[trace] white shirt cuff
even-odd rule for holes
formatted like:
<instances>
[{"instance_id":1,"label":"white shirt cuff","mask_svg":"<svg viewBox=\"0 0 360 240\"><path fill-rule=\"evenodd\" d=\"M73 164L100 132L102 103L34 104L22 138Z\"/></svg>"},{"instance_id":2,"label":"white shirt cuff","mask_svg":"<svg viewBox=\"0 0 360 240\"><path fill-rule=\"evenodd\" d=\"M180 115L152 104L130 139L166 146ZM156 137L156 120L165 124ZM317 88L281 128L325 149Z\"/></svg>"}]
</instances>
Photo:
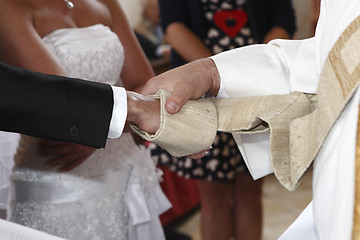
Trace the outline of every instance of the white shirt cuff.
<instances>
[{"instance_id":1,"label":"white shirt cuff","mask_svg":"<svg viewBox=\"0 0 360 240\"><path fill-rule=\"evenodd\" d=\"M121 135L123 131L127 116L127 98L125 89L123 87L119 87L111 86L113 90L113 95L114 102L113 111L108 134L108 138L119 138Z\"/></svg>"},{"instance_id":2,"label":"white shirt cuff","mask_svg":"<svg viewBox=\"0 0 360 240\"><path fill-rule=\"evenodd\" d=\"M272 173L273 173L269 152L269 132L263 132L265 133L249 134L238 134L234 133L233 136L236 142L249 171L252 176L254 180L261 178ZM230 97L223 85L221 80L220 82L220 88L217 97L220 98L230 98Z\"/></svg>"},{"instance_id":3,"label":"white shirt cuff","mask_svg":"<svg viewBox=\"0 0 360 240\"><path fill-rule=\"evenodd\" d=\"M236 142L246 164L248 169L254 180L261 178L272 173L273 173L269 152L269 136L270 134L268 130L267 132L252 134L240 134L234 133L233 136Z\"/></svg>"},{"instance_id":4,"label":"white shirt cuff","mask_svg":"<svg viewBox=\"0 0 360 240\"><path fill-rule=\"evenodd\" d=\"M220 78L220 86L217 96L217 98L228 98L230 97L226 90L225 89L223 84Z\"/></svg>"}]
</instances>

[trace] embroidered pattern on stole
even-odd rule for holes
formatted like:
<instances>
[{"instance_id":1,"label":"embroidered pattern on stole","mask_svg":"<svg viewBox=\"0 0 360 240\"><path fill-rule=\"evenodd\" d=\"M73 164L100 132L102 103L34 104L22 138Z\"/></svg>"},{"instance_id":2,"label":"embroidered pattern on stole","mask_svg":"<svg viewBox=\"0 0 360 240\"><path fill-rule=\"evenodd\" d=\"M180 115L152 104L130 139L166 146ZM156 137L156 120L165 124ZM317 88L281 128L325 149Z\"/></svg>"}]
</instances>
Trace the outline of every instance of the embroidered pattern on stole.
<instances>
[{"instance_id":1,"label":"embroidered pattern on stole","mask_svg":"<svg viewBox=\"0 0 360 240\"><path fill-rule=\"evenodd\" d=\"M291 124L291 159L295 167L292 168L291 189L295 188L303 174L315 158L328 134L357 88L360 81L360 48L357 47L360 40L360 16L349 25L341 35L329 53L320 78L317 96L318 101L316 110L309 115L302 118L294 120Z\"/></svg>"}]
</instances>

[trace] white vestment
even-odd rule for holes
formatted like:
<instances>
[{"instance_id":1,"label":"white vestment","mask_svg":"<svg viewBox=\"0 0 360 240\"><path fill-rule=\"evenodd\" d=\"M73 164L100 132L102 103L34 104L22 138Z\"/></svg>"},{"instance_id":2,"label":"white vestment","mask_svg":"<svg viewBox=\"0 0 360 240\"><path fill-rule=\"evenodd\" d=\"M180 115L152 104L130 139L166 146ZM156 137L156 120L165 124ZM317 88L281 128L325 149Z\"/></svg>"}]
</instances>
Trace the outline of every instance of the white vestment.
<instances>
[{"instance_id":1,"label":"white vestment","mask_svg":"<svg viewBox=\"0 0 360 240\"><path fill-rule=\"evenodd\" d=\"M285 94L296 91L308 93L316 93L319 77L328 54L334 44L345 29L360 13L360 0L324 0L321 4L321 10L316 32L314 37L306 40L275 40L266 45L254 45L225 52L212 57L218 69L221 79L221 87L218 97L260 96L258 95ZM356 129L359 98L359 90L349 103L329 134L314 163L313 190L313 204L312 209L315 235L311 239L351 239L353 219L355 164ZM252 175L256 178L272 173L268 145L268 134L256 137L245 135L235 137L244 156ZM294 239L286 238L286 233L282 239ZM302 237L298 239L309 239Z\"/></svg>"}]
</instances>

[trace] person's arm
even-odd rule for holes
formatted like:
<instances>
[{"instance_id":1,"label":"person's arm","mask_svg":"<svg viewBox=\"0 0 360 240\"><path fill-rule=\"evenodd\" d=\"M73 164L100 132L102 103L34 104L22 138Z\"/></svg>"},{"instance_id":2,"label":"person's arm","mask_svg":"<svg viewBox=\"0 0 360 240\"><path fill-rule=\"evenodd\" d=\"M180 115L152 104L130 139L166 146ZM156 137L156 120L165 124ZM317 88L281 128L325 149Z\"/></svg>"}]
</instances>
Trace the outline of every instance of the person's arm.
<instances>
[{"instance_id":1,"label":"person's arm","mask_svg":"<svg viewBox=\"0 0 360 240\"><path fill-rule=\"evenodd\" d=\"M221 86L220 97L227 95L231 97L254 96L276 94L286 94L294 91L298 91L315 94L318 80L315 69L314 44L314 39L308 39L304 40L277 40L273 41L268 44L252 45L221 53L210 58L198 60L180 67L171 70L149 80L142 92L145 95L153 94L159 89L171 90L172 94L167 101L166 108L169 113L177 113L189 99L196 99L201 97L204 93L209 92L216 96L219 92Z\"/></svg>"},{"instance_id":2,"label":"person's arm","mask_svg":"<svg viewBox=\"0 0 360 240\"><path fill-rule=\"evenodd\" d=\"M48 74L65 76L66 72L51 51L47 48L34 24L33 10L31 6L23 3L22 1L2 1L0 7L0 18L1 22L10 22L13 24L2 24L0 27L0 48L1 54L0 59L7 63L34 71ZM59 149L64 149L61 154L62 156L62 166L59 170L69 170L79 165L89 157L96 149L91 147L72 143L61 142L57 142L53 145L57 150L53 153L57 154ZM43 100L38 96L32 95L34 105L38 105L45 112L55 103L46 101L46 96ZM59 111L57 119L51 119L52 122L60 122L68 115L72 115L75 109L68 109L71 111ZM66 126L66 128L71 128L71 135L86 135L86 133L80 130L81 126L78 122L75 126ZM44 147L40 146L37 154L44 154L53 155L49 150L52 149L45 141ZM69 101L65 94L65 98L58 100L60 105L65 101ZM38 86L39 91L45 91L42 85ZM73 99L80 103L83 101L81 98ZM58 90L66 91L66 87L56 89ZM62 130L60 123L56 128ZM44 114L39 116L40 118L47 116ZM38 131L34 129L35 134ZM49 127L48 123L45 127ZM18 36L21 32L21 37Z\"/></svg>"},{"instance_id":3,"label":"person's arm","mask_svg":"<svg viewBox=\"0 0 360 240\"><path fill-rule=\"evenodd\" d=\"M218 97L232 97L255 96L281 94L287 94L293 91L298 91L316 93L317 80L314 56L313 39L309 39L304 41L284 40L277 40L265 45L256 45L245 47L222 53L213 57L196 61L172 70L150 80L144 90L150 93L159 89L166 89L173 92L167 102L166 109L171 113L175 113L190 99L196 99L206 92L211 91L213 95L218 94ZM240 138L235 138L244 157L254 177L261 177L272 172L268 151L268 135L263 135L255 141L253 136L243 135L246 137ZM264 144L257 144L260 142Z\"/></svg>"},{"instance_id":4,"label":"person's arm","mask_svg":"<svg viewBox=\"0 0 360 240\"><path fill-rule=\"evenodd\" d=\"M0 80L1 84L0 93L0 130L4 131L15 132L41 138L77 143L98 148L104 147L109 129L109 125L113 109L113 91L109 85L81 80L32 72L25 69L8 65L0 62ZM126 107L123 113L126 117ZM121 125L121 121L116 124ZM93 96L97 96L96 100Z\"/></svg>"},{"instance_id":5,"label":"person's arm","mask_svg":"<svg viewBox=\"0 0 360 240\"><path fill-rule=\"evenodd\" d=\"M122 86L128 90L140 91L148 79L154 76L154 74L150 64L147 59L140 45L137 41L134 33L130 27L118 1L112 0L101 0L107 7L111 16L111 23L109 27L118 37L124 49L125 58L124 65L121 72L120 78L122 81ZM114 87L113 86L114 96L114 108L112 118L110 124L109 134L108 136L112 138L120 137L122 131L123 125L117 124L126 120L130 121L129 119L125 119L123 114L118 114L123 112L123 110L117 111L121 105L125 110L127 108L123 104L127 101L122 101L123 97L119 100L118 95L119 90L124 90ZM46 149L50 150L44 153L48 154L57 154L61 155L64 151L61 145ZM60 157L53 160L49 163L52 166L63 164L64 162L68 161L69 157L67 158ZM74 165L71 163L60 169L67 171L78 165L79 164ZM72 151L74 152L78 152L76 146ZM126 110L132 110L132 106ZM114 126L117 128L114 132ZM71 152L67 155L71 156ZM123 94L123 91L119 92Z\"/></svg>"},{"instance_id":6,"label":"person's arm","mask_svg":"<svg viewBox=\"0 0 360 240\"><path fill-rule=\"evenodd\" d=\"M121 73L121 79L123 83L126 90L136 91L140 91L147 81L149 79L154 76L154 73L150 63L147 59L146 56L137 40L134 32L129 25L125 15L118 1L112 0L102 0L107 6L110 12L112 20L112 23L110 27L112 31L116 33L120 40L124 48L125 54L125 59L124 66Z\"/></svg>"},{"instance_id":7,"label":"person's arm","mask_svg":"<svg viewBox=\"0 0 360 240\"><path fill-rule=\"evenodd\" d=\"M193 99L198 99L206 93L210 93L216 96L220 87L220 76L212 59L208 58L197 60L192 62L170 70L150 79L141 92L143 95L151 95L155 93L160 89L164 89L172 92L165 105L166 109L169 113L177 113L188 100Z\"/></svg>"},{"instance_id":8,"label":"person's arm","mask_svg":"<svg viewBox=\"0 0 360 240\"><path fill-rule=\"evenodd\" d=\"M231 97L256 96L278 94L287 94L291 92L298 91L308 93L316 93L318 79L315 61L315 42L314 38L302 40L274 40L267 44L263 44L248 46L225 52L211 57L215 63L221 80L221 89L223 90L219 95L223 97L223 91Z\"/></svg>"},{"instance_id":9,"label":"person's arm","mask_svg":"<svg viewBox=\"0 0 360 240\"><path fill-rule=\"evenodd\" d=\"M148 98L152 100L143 99L147 97L133 92L127 92L128 113L127 118L128 123L133 123L141 129L149 133L154 134L159 129L160 125L160 105L159 100Z\"/></svg>"},{"instance_id":10,"label":"person's arm","mask_svg":"<svg viewBox=\"0 0 360 240\"><path fill-rule=\"evenodd\" d=\"M189 20L189 15L188 11L189 7L187 1L179 0L168 1L166 0L159 0L160 13L161 17L161 24L163 29L165 41L170 44L175 51L185 60L189 62L202 58L208 57L212 55L203 42L188 26Z\"/></svg>"},{"instance_id":11,"label":"person's arm","mask_svg":"<svg viewBox=\"0 0 360 240\"><path fill-rule=\"evenodd\" d=\"M310 93L316 93L316 88L318 79L316 75L314 53L314 38L301 41L287 40L277 40L265 45L256 45L240 48L222 53L210 58L198 60L167 72L151 79L145 87L143 93L146 94L152 94L159 89L165 89L172 92L165 106L168 113L175 113L179 111L183 105L190 99L196 99L202 96L206 92L210 92L214 95L220 97L231 97L254 96L281 94L287 94L293 91L300 91ZM238 141L239 146L244 157L249 159L250 164L255 163L253 159L261 159L262 163L256 163L261 168L250 166L254 174L258 177L268 174L272 171L269 165L268 149L266 146L259 150L259 145L254 146L254 140L243 138L242 143ZM261 139L261 141L267 142L269 139ZM256 151L248 151L252 149Z\"/></svg>"},{"instance_id":12,"label":"person's arm","mask_svg":"<svg viewBox=\"0 0 360 240\"><path fill-rule=\"evenodd\" d=\"M126 90L136 91L136 92L140 91L147 81L149 79L155 75L150 64L138 41L133 31L129 25L121 7L118 1L110 0L103 0L110 12L112 19L111 30L116 33L124 48L125 54L125 62L121 74L121 78L123 85ZM114 98L114 108L110 125L109 134L110 139L120 137L124 126L123 124L124 120L129 121L125 113L125 119L124 116L123 111L131 113L132 109L127 106L126 93L124 97L124 89L113 86Z\"/></svg>"},{"instance_id":13,"label":"person's arm","mask_svg":"<svg viewBox=\"0 0 360 240\"><path fill-rule=\"evenodd\" d=\"M270 29L266 32L264 37L262 43L267 43L274 39L291 39L296 30L296 22L294 10L293 5L291 0L272 0L266 4L264 4L259 8L263 7L268 14L265 14L271 18L266 20L270 23Z\"/></svg>"},{"instance_id":14,"label":"person's arm","mask_svg":"<svg viewBox=\"0 0 360 240\"><path fill-rule=\"evenodd\" d=\"M250 135L233 134L239 149L250 172L253 178L257 179L272 173L273 172L268 152L269 152L269 133L260 133L262 134ZM269 30L264 36L263 43L267 44L274 39L290 39L295 31L295 19L291 1L289 0L283 1L273 0L263 5L263 6L268 13L264 15L270 15L272 19L269 23L271 23ZM222 87L222 90L220 94L221 97L230 97ZM270 7L264 7L269 5Z\"/></svg>"},{"instance_id":15,"label":"person's arm","mask_svg":"<svg viewBox=\"0 0 360 240\"><path fill-rule=\"evenodd\" d=\"M189 62L202 58L210 57L212 54L207 48L204 44L202 40L191 31L184 23L178 22L173 22L167 26L166 31L164 36L166 40L179 55L185 60Z\"/></svg>"},{"instance_id":16,"label":"person's arm","mask_svg":"<svg viewBox=\"0 0 360 240\"><path fill-rule=\"evenodd\" d=\"M289 33L283 28L282 27L274 26L276 27L271 28L269 32L268 31L264 38L263 43L269 43L271 40L276 39L290 39L291 37Z\"/></svg>"},{"instance_id":17,"label":"person's arm","mask_svg":"<svg viewBox=\"0 0 360 240\"><path fill-rule=\"evenodd\" d=\"M0 90L2 100L0 104L0 129L4 131L17 132L36 137L77 143L98 148L105 147L106 137L115 138L121 135L127 115L127 109L126 94L124 88L111 86L99 83L34 72L21 68L0 63L0 80L3 86ZM23 9L8 2L2 2L1 15L2 20L11 19L10 13L20 16L11 26L1 24L0 31L4 34L0 34L0 58L18 66L22 66L37 71L50 72L54 74L64 74L61 66L55 61L51 54L42 43L31 23L31 16L24 13ZM152 76L152 71L147 68L147 74ZM22 38L18 37L18 32L22 32ZM29 45L33 47L22 48Z\"/></svg>"}]
</instances>

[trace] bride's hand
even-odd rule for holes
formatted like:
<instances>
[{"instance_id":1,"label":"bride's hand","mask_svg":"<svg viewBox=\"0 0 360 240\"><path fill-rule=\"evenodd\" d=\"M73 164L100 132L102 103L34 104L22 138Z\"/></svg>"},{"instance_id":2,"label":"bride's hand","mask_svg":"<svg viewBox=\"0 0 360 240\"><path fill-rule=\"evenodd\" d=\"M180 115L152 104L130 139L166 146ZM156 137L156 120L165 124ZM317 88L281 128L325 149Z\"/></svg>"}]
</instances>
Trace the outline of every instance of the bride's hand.
<instances>
[{"instance_id":1,"label":"bride's hand","mask_svg":"<svg viewBox=\"0 0 360 240\"><path fill-rule=\"evenodd\" d=\"M94 148L78 144L54 141L44 140L40 140L40 146L38 154L42 156L57 156L52 159L46 163L46 167L53 167L60 166L59 171L64 172L69 171L75 168L84 162L96 149Z\"/></svg>"},{"instance_id":2,"label":"bride's hand","mask_svg":"<svg viewBox=\"0 0 360 240\"><path fill-rule=\"evenodd\" d=\"M193 159L200 159L209 154L209 151L213 148L210 146L209 148L202 151L201 152L186 156L187 157Z\"/></svg>"}]
</instances>

